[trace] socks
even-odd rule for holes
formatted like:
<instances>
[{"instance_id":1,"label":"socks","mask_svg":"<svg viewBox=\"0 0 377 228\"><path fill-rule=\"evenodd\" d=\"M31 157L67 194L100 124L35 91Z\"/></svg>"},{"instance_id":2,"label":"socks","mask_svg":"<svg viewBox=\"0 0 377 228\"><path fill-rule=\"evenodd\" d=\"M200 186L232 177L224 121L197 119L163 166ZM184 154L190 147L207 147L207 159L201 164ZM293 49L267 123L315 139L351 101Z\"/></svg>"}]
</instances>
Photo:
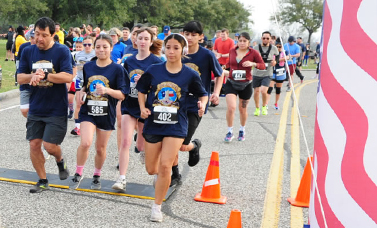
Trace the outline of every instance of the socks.
<instances>
[{"instance_id":1,"label":"socks","mask_svg":"<svg viewBox=\"0 0 377 228\"><path fill-rule=\"evenodd\" d=\"M233 127L228 127L228 132L233 133Z\"/></svg>"},{"instance_id":2,"label":"socks","mask_svg":"<svg viewBox=\"0 0 377 228\"><path fill-rule=\"evenodd\" d=\"M178 165L174 166L172 166L172 175L174 176L178 176L179 174L179 172Z\"/></svg>"},{"instance_id":3,"label":"socks","mask_svg":"<svg viewBox=\"0 0 377 228\"><path fill-rule=\"evenodd\" d=\"M95 168L94 171L93 177L94 176L101 176L101 169L99 169Z\"/></svg>"},{"instance_id":4,"label":"socks","mask_svg":"<svg viewBox=\"0 0 377 228\"><path fill-rule=\"evenodd\" d=\"M79 119L75 119L75 128L76 126L79 130L80 128L80 124Z\"/></svg>"},{"instance_id":5,"label":"socks","mask_svg":"<svg viewBox=\"0 0 377 228\"><path fill-rule=\"evenodd\" d=\"M243 132L245 131L245 126L240 126L240 131L244 131Z\"/></svg>"},{"instance_id":6,"label":"socks","mask_svg":"<svg viewBox=\"0 0 377 228\"><path fill-rule=\"evenodd\" d=\"M121 180L122 179L125 179L125 175L120 175Z\"/></svg>"},{"instance_id":7,"label":"socks","mask_svg":"<svg viewBox=\"0 0 377 228\"><path fill-rule=\"evenodd\" d=\"M81 177L83 172L84 166L76 166L76 173L78 173Z\"/></svg>"},{"instance_id":8,"label":"socks","mask_svg":"<svg viewBox=\"0 0 377 228\"><path fill-rule=\"evenodd\" d=\"M73 111L73 103L69 103L69 110L72 111Z\"/></svg>"},{"instance_id":9,"label":"socks","mask_svg":"<svg viewBox=\"0 0 377 228\"><path fill-rule=\"evenodd\" d=\"M161 205L159 205L155 203L154 202L152 208L159 208L157 209L161 210Z\"/></svg>"}]
</instances>

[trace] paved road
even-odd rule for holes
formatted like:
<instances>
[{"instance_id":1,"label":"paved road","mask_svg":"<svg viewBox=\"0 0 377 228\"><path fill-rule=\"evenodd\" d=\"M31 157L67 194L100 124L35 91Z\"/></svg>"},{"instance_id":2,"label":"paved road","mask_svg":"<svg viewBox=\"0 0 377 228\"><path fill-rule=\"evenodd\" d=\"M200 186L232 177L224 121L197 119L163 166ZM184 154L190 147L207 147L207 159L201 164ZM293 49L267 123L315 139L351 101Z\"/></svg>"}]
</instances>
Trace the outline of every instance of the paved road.
<instances>
[{"instance_id":1,"label":"paved road","mask_svg":"<svg viewBox=\"0 0 377 228\"><path fill-rule=\"evenodd\" d=\"M181 152L179 165L183 178L183 183L163 205L164 223L158 224L149 222L151 200L82 192L60 189L52 189L41 194L29 194L30 185L5 182L0 182L0 227L113 227L117 226L130 227L226 227L232 209L242 210L243 227L261 227L262 220L270 209L264 209L265 200L271 165L283 110L273 110L273 97L271 102L268 116L253 117L254 103L250 103L248 120L246 130L246 142L233 141L229 143L222 142L227 130L225 118L226 105L225 98L221 98L221 104L215 108L211 108L209 112L203 119L194 137L202 139L201 162L195 167L190 168L187 164L188 154ZM25 139L25 120L18 109L18 98L0 101L0 168L34 171L29 158L28 143ZM291 102L287 107L288 116L286 126L284 146L281 193L281 203L276 206L281 209L275 219L279 227L291 227L291 207L286 200L291 194L291 125ZM212 151L220 151L220 173L222 194L229 198L224 206L193 201L195 194L201 191ZM299 105L310 149L312 151L315 112L317 81L302 85ZM118 174L115 167L117 163L116 135L113 131L108 147L108 153L102 174L103 179L115 180ZM146 173L145 169L139 162L137 155L132 152L127 177L128 182L151 184L153 178ZM72 174L75 168L76 152L80 138L67 134L62 146L64 155ZM84 172L84 177L91 177L93 171L94 149L92 148ZM303 136L300 132L300 144L299 160L302 172L307 156L303 142ZM57 173L56 163L51 159L46 162L47 173ZM282 108L286 93L284 87L279 104ZM308 83L315 72L305 72ZM307 208L301 214L307 223ZM69 132L73 127L75 122L69 121ZM235 121L235 132L239 127L239 122ZM301 176L300 171L296 171L296 176ZM236 113L236 120L240 118Z\"/></svg>"}]
</instances>

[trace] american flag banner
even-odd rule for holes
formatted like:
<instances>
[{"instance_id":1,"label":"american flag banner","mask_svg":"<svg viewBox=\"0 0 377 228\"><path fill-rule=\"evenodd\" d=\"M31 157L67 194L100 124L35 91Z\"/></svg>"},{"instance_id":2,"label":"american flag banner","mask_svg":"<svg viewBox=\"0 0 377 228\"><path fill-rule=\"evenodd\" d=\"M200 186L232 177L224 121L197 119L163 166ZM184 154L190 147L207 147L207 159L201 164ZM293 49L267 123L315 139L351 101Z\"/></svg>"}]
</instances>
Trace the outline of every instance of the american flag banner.
<instances>
[{"instance_id":1,"label":"american flag banner","mask_svg":"<svg viewBox=\"0 0 377 228\"><path fill-rule=\"evenodd\" d=\"M324 2L324 7L320 79L317 98L317 111L315 128L314 151L314 172L319 189L312 182L309 215L311 227L325 227L325 219L328 227L343 227L368 228L377 227L377 80L377 0L328 0ZM322 215L317 190L319 190L325 216Z\"/></svg>"}]
</instances>

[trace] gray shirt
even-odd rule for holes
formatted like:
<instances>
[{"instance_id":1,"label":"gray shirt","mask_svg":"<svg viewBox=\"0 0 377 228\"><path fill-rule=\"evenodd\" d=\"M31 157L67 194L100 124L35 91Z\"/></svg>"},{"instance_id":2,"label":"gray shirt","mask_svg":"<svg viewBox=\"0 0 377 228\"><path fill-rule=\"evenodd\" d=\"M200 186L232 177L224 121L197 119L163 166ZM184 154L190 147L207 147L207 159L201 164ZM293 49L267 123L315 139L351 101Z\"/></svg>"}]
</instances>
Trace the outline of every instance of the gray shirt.
<instances>
[{"instance_id":1,"label":"gray shirt","mask_svg":"<svg viewBox=\"0 0 377 228\"><path fill-rule=\"evenodd\" d=\"M252 74L253 76L264 77L271 77L273 74L273 68L270 63L268 63L268 67L266 64L266 70L260 70L256 68L254 68ZM274 56L278 56L279 54L279 52L276 46L272 45L271 50L269 54L267 59L268 61L272 61L274 58ZM262 50L263 52L267 52L269 48L269 46L263 47L265 46L262 46ZM259 53L259 45L255 46L252 48Z\"/></svg>"},{"instance_id":2,"label":"gray shirt","mask_svg":"<svg viewBox=\"0 0 377 228\"><path fill-rule=\"evenodd\" d=\"M83 65L87 62L89 62L92 58L96 56L94 50L93 50L89 53L87 53L84 51L77 52L74 56L75 62L76 60L77 70L77 78L80 78L78 79L83 80Z\"/></svg>"}]
</instances>

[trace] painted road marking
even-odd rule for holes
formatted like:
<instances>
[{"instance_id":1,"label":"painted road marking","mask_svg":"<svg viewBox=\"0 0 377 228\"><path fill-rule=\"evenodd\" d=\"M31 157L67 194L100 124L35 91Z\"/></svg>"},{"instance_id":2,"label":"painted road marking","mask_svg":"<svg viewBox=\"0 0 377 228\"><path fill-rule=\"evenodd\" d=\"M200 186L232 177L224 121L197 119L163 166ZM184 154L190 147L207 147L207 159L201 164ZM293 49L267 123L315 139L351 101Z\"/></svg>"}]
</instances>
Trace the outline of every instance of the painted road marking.
<instances>
[{"instance_id":1,"label":"painted road marking","mask_svg":"<svg viewBox=\"0 0 377 228\"><path fill-rule=\"evenodd\" d=\"M4 111L15 108L19 107L21 105L15 105L7 108L1 109L0 108L0 112Z\"/></svg>"}]
</instances>

